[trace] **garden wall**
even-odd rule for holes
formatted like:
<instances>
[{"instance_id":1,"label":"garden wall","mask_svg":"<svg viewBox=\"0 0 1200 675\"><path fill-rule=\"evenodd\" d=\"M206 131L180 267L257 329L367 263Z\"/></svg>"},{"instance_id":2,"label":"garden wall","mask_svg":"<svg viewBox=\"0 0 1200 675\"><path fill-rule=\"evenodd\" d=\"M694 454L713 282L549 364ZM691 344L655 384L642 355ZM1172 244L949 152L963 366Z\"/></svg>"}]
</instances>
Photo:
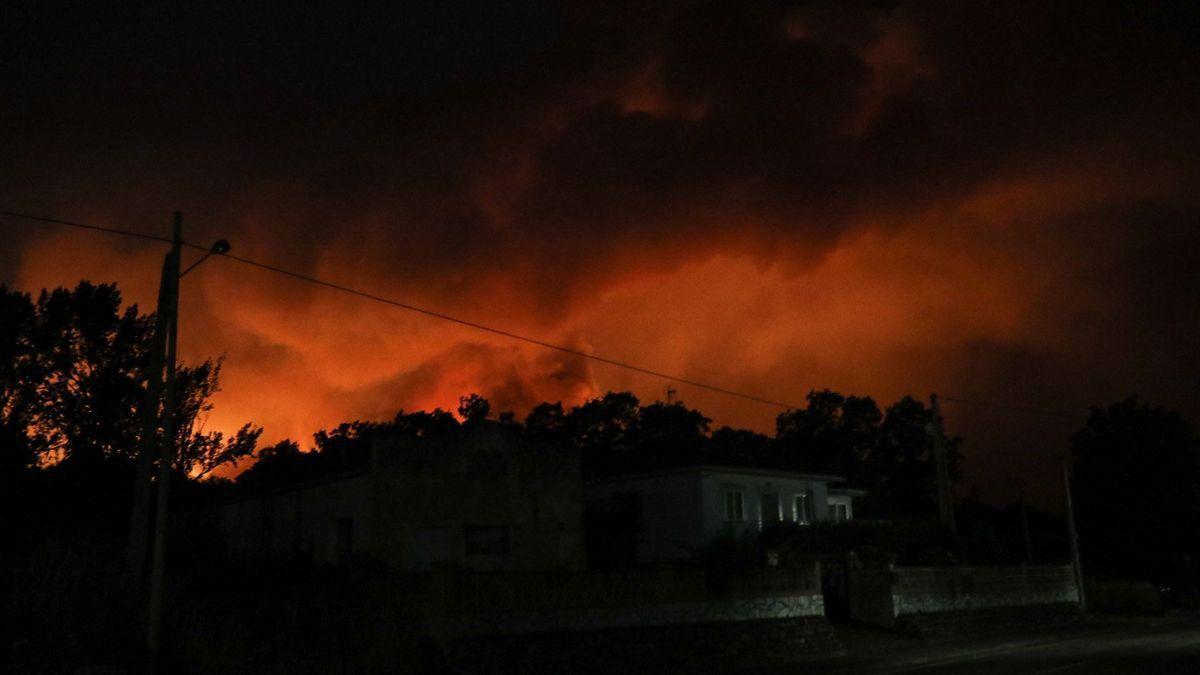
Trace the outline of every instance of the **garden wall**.
<instances>
[{"instance_id":1,"label":"garden wall","mask_svg":"<svg viewBox=\"0 0 1200 675\"><path fill-rule=\"evenodd\" d=\"M608 573L472 573L450 568L436 569L432 574L427 628L448 668L470 672L604 672L633 668L638 671L715 670L779 665L813 654L827 654L842 649L825 618L817 563L801 567L755 570L714 578L697 569Z\"/></svg>"},{"instance_id":2,"label":"garden wall","mask_svg":"<svg viewBox=\"0 0 1200 675\"><path fill-rule=\"evenodd\" d=\"M1010 567L898 567L854 570L850 571L850 594L851 618L866 623L893 628L903 616L1014 607L1078 605L1079 597L1072 568L1068 566L1014 566Z\"/></svg>"},{"instance_id":3,"label":"garden wall","mask_svg":"<svg viewBox=\"0 0 1200 675\"><path fill-rule=\"evenodd\" d=\"M446 637L582 631L637 627L823 617L824 607L816 564L800 568L776 568L731 575L717 584L702 571L685 570L613 573L471 573L449 568L435 570L431 579L430 632Z\"/></svg>"}]
</instances>

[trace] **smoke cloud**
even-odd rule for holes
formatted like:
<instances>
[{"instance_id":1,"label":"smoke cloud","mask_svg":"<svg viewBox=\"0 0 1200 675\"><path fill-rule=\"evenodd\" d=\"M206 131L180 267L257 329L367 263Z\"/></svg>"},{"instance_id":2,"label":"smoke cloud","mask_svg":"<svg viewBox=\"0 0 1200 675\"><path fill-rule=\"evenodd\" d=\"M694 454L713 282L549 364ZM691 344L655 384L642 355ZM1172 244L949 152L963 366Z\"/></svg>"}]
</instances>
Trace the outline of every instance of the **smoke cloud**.
<instances>
[{"instance_id":1,"label":"smoke cloud","mask_svg":"<svg viewBox=\"0 0 1200 675\"><path fill-rule=\"evenodd\" d=\"M989 496L1009 498L1019 481L1046 503L1058 498L1054 469L1086 407L1135 393L1198 415L1199 237L1197 19L1186 4L1007 3L962 7L955 3L749 3L475 6L438 3L355 17L337 10L224 8L20 13L4 27L0 202L11 208L162 233L173 209L184 210L189 241L229 238L236 253L403 301L665 371L800 405L811 388L874 395L884 404L902 395L947 394L1080 412L1076 422L946 405L949 428L966 437L966 480ZM228 430L249 419L266 426L266 439L305 438L322 426L432 406L450 407L472 390L517 413L544 399L572 404L607 390L629 388L647 400L664 397L666 383L300 283L224 260L211 260L184 281L181 351L186 360L226 355L224 387L208 425ZM0 281L27 290L88 280L119 282L128 300L150 308L162 249L156 246L4 222ZM723 423L770 431L777 410L676 385L685 401Z\"/></svg>"}]
</instances>

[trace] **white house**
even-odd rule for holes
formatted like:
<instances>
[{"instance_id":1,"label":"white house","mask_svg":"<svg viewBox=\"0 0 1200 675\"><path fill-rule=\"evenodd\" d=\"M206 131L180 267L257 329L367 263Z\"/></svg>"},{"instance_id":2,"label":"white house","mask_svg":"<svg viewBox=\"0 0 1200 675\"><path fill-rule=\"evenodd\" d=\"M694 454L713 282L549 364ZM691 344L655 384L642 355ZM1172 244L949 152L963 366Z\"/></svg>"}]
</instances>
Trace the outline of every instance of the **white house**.
<instances>
[{"instance_id":1,"label":"white house","mask_svg":"<svg viewBox=\"0 0 1200 675\"><path fill-rule=\"evenodd\" d=\"M839 476L703 465L695 465L595 481L585 486L585 509L589 522L589 548L603 558L647 562L685 559L724 533L742 534L782 520L806 524L818 521L843 521L853 519L853 499L865 494L858 490L831 488L829 484L843 481Z\"/></svg>"}]
</instances>

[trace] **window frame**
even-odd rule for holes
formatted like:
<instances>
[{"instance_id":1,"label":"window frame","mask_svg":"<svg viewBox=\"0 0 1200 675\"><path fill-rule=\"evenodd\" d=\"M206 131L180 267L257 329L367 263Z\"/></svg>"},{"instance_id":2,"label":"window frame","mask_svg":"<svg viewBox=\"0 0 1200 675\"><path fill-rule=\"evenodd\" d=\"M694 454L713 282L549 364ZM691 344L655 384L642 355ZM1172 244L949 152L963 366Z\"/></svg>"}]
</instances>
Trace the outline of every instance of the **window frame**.
<instances>
[{"instance_id":1,"label":"window frame","mask_svg":"<svg viewBox=\"0 0 1200 675\"><path fill-rule=\"evenodd\" d=\"M764 490L759 493L759 525L760 529L770 524L777 523L782 523L784 519L781 494L778 490ZM775 501L775 511L774 518L768 520L767 513L767 497L773 496Z\"/></svg>"},{"instance_id":2,"label":"window frame","mask_svg":"<svg viewBox=\"0 0 1200 675\"><path fill-rule=\"evenodd\" d=\"M813 520L812 506L813 500L811 494L806 491L793 494L793 521L800 525L810 525Z\"/></svg>"},{"instance_id":3,"label":"window frame","mask_svg":"<svg viewBox=\"0 0 1200 675\"><path fill-rule=\"evenodd\" d=\"M745 492L744 488L734 487L724 487L722 491L723 497L723 506L725 522L730 523L742 523L746 522L746 515ZM731 507L736 503L736 517L731 511ZM736 502L731 502L731 498L736 496Z\"/></svg>"}]
</instances>

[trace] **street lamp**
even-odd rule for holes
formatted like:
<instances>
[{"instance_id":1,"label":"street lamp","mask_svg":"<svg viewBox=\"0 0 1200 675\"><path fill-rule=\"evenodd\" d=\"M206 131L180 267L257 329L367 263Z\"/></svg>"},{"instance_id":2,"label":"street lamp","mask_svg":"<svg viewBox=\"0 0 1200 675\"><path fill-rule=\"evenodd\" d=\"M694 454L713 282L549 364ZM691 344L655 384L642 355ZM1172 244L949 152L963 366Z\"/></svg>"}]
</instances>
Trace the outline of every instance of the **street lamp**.
<instances>
[{"instance_id":1,"label":"street lamp","mask_svg":"<svg viewBox=\"0 0 1200 675\"><path fill-rule=\"evenodd\" d=\"M197 267L212 255L220 255L228 253L231 249L229 242L224 239L218 239L212 245L208 251L198 260L190 266L186 270L179 274L180 279L189 272Z\"/></svg>"}]
</instances>

